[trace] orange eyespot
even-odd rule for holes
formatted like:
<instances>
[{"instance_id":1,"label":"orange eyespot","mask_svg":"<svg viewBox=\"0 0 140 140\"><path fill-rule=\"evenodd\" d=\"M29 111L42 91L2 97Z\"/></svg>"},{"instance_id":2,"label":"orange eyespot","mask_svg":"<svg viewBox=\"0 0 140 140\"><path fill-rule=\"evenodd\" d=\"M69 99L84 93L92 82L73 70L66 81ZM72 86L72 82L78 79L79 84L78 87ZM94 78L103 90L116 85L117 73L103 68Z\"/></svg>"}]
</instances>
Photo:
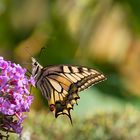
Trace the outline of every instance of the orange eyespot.
<instances>
[{"instance_id":1,"label":"orange eyespot","mask_svg":"<svg viewBox=\"0 0 140 140\"><path fill-rule=\"evenodd\" d=\"M50 108L50 111L54 111L55 109L55 105L51 104L49 108Z\"/></svg>"}]
</instances>

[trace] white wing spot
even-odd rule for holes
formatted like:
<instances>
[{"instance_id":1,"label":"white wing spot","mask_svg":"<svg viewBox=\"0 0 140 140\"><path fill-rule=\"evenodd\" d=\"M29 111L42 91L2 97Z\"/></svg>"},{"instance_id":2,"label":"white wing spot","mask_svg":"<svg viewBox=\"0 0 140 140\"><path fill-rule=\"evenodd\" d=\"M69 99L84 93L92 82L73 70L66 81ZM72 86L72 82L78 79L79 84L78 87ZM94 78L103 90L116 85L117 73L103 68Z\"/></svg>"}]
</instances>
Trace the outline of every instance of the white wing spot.
<instances>
[{"instance_id":1,"label":"white wing spot","mask_svg":"<svg viewBox=\"0 0 140 140\"><path fill-rule=\"evenodd\" d=\"M87 83L83 84L87 87L89 84Z\"/></svg>"},{"instance_id":2,"label":"white wing spot","mask_svg":"<svg viewBox=\"0 0 140 140\"><path fill-rule=\"evenodd\" d=\"M95 79L91 79L92 82L95 82Z\"/></svg>"},{"instance_id":3,"label":"white wing spot","mask_svg":"<svg viewBox=\"0 0 140 140\"><path fill-rule=\"evenodd\" d=\"M98 74L99 72L93 69L90 69L90 72L93 74Z\"/></svg>"},{"instance_id":4,"label":"white wing spot","mask_svg":"<svg viewBox=\"0 0 140 140\"><path fill-rule=\"evenodd\" d=\"M68 66L63 66L63 71L66 73L71 73L70 68L69 70Z\"/></svg>"},{"instance_id":5,"label":"white wing spot","mask_svg":"<svg viewBox=\"0 0 140 140\"><path fill-rule=\"evenodd\" d=\"M83 67L82 69L85 71L88 71L88 68Z\"/></svg>"},{"instance_id":6,"label":"white wing spot","mask_svg":"<svg viewBox=\"0 0 140 140\"><path fill-rule=\"evenodd\" d=\"M100 79L104 78L102 76L98 76L99 80Z\"/></svg>"},{"instance_id":7,"label":"white wing spot","mask_svg":"<svg viewBox=\"0 0 140 140\"><path fill-rule=\"evenodd\" d=\"M98 81L100 79L97 77L95 77L95 80Z\"/></svg>"},{"instance_id":8,"label":"white wing spot","mask_svg":"<svg viewBox=\"0 0 140 140\"><path fill-rule=\"evenodd\" d=\"M92 81L90 80L86 81L90 84Z\"/></svg>"},{"instance_id":9,"label":"white wing spot","mask_svg":"<svg viewBox=\"0 0 140 140\"><path fill-rule=\"evenodd\" d=\"M88 74L84 73L81 74L86 77L88 76Z\"/></svg>"},{"instance_id":10,"label":"white wing spot","mask_svg":"<svg viewBox=\"0 0 140 140\"><path fill-rule=\"evenodd\" d=\"M83 75L79 73L75 73L78 77L83 78L85 77Z\"/></svg>"},{"instance_id":11,"label":"white wing spot","mask_svg":"<svg viewBox=\"0 0 140 140\"><path fill-rule=\"evenodd\" d=\"M76 80L72 75L71 77L71 74L66 73L65 75L73 82L77 82L77 78Z\"/></svg>"},{"instance_id":12,"label":"white wing spot","mask_svg":"<svg viewBox=\"0 0 140 140\"><path fill-rule=\"evenodd\" d=\"M72 73L71 75L79 81L80 80L82 79L80 78L76 75Z\"/></svg>"},{"instance_id":13,"label":"white wing spot","mask_svg":"<svg viewBox=\"0 0 140 140\"><path fill-rule=\"evenodd\" d=\"M83 72L87 74L87 75L91 75L91 72L85 71Z\"/></svg>"},{"instance_id":14,"label":"white wing spot","mask_svg":"<svg viewBox=\"0 0 140 140\"><path fill-rule=\"evenodd\" d=\"M99 75L103 78L105 78L105 76L103 74Z\"/></svg>"},{"instance_id":15,"label":"white wing spot","mask_svg":"<svg viewBox=\"0 0 140 140\"><path fill-rule=\"evenodd\" d=\"M83 89L86 87L83 85L80 87Z\"/></svg>"},{"instance_id":16,"label":"white wing spot","mask_svg":"<svg viewBox=\"0 0 140 140\"><path fill-rule=\"evenodd\" d=\"M92 75L97 74L95 72L91 71L91 74L94 74Z\"/></svg>"},{"instance_id":17,"label":"white wing spot","mask_svg":"<svg viewBox=\"0 0 140 140\"><path fill-rule=\"evenodd\" d=\"M74 73L75 73L79 72L78 68L74 67L71 67L73 72Z\"/></svg>"}]
</instances>

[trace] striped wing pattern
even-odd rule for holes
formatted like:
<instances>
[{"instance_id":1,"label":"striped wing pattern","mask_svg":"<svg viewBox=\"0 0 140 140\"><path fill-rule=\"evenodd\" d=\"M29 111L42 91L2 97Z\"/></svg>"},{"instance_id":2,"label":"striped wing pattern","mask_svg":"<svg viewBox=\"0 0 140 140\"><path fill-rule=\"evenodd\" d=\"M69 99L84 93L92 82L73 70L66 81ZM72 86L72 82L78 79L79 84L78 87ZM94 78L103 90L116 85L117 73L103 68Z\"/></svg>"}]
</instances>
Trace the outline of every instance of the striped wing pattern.
<instances>
[{"instance_id":1,"label":"striped wing pattern","mask_svg":"<svg viewBox=\"0 0 140 140\"><path fill-rule=\"evenodd\" d=\"M71 115L70 114L70 110L73 109L74 104L77 104L77 100L80 98L78 94L78 92L79 92L93 85L106 79L104 75L101 73L95 70L86 68L84 67L76 66L58 65L59 66L55 66L47 67L42 69L42 74L43 78L42 78L38 87L41 91L43 95L48 101L49 106L50 110L54 112L56 117L63 114L67 115L70 119L71 123L72 123Z\"/></svg>"}]
</instances>

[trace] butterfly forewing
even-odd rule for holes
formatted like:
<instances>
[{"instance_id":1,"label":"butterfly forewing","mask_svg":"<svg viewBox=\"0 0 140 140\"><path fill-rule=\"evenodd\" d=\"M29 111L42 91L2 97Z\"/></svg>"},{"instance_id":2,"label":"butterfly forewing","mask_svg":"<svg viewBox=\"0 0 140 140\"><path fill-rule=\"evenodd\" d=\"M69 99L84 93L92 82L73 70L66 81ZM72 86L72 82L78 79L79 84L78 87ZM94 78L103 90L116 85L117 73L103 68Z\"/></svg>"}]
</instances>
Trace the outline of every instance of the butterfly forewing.
<instances>
[{"instance_id":1,"label":"butterfly forewing","mask_svg":"<svg viewBox=\"0 0 140 140\"><path fill-rule=\"evenodd\" d=\"M40 89L43 95L48 101L49 106L51 111L52 111L55 113L55 117L56 117L63 114L67 115L70 119L72 124L71 114L70 116L70 110L73 109L74 104L77 104L77 100L80 98L78 94L78 92L79 92L93 85L106 79L104 75L101 73L95 70L83 67L77 66L73 66L63 65L53 66L42 68L39 63L38 68L39 66L41 70L38 70L38 75L40 75L40 76L34 75L36 83L36 87ZM34 67L38 67L37 66L32 66ZM36 74L37 72L37 71L35 72ZM32 64L33 65L33 61Z\"/></svg>"}]
</instances>

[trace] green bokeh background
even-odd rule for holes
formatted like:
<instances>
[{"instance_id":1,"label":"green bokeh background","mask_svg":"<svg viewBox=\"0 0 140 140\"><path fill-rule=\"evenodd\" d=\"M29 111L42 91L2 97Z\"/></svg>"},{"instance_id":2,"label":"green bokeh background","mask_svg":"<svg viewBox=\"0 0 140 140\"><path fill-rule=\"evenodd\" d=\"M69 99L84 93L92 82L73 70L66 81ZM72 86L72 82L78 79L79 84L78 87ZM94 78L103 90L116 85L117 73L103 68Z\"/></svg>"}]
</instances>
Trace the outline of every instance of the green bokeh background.
<instances>
[{"instance_id":1,"label":"green bokeh background","mask_svg":"<svg viewBox=\"0 0 140 140\"><path fill-rule=\"evenodd\" d=\"M78 102L79 105L75 107L72 113L74 124L73 126L70 125L69 120L65 117L60 117L56 120L51 112L49 112L46 100L42 97L40 92L35 87L32 91L34 98L31 110L24 124L23 134L22 137L26 140L49 140L53 139L57 140L61 139L70 140L136 140L140 139L140 127L139 123L140 113L139 111L140 107L140 76L139 72L140 68L140 7L140 0L81 0L77 1L73 0L29 0L0 0L0 55L4 57L7 60L20 64L24 67L31 69L31 56L35 57L43 66L61 64L66 64L81 65L93 68L101 71L106 75L107 80L79 94L81 98ZM17 135L12 135L10 139L18 139ZM46 48L41 51L42 47Z\"/></svg>"}]
</instances>

